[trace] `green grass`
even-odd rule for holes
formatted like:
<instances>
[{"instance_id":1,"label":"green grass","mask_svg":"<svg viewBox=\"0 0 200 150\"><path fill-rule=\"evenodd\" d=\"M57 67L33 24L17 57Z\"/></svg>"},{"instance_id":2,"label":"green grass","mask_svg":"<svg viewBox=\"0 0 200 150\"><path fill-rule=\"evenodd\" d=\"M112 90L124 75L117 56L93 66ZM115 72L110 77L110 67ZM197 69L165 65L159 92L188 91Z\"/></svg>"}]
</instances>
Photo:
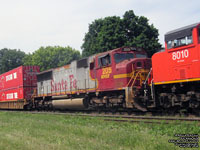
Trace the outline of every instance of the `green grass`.
<instances>
[{"instance_id":1,"label":"green grass","mask_svg":"<svg viewBox=\"0 0 200 150\"><path fill-rule=\"evenodd\" d=\"M151 150L172 150L181 149L168 142L169 139L176 139L173 134L182 133L180 134L189 133L200 134L200 128L197 123L193 123L189 125L185 123L180 123L180 125L170 124L147 124L107 122L99 118L84 117L80 117L64 115L40 114L28 114L20 112L0 112L0 150L61 150L83 150L87 149L92 150Z\"/></svg>"}]
</instances>

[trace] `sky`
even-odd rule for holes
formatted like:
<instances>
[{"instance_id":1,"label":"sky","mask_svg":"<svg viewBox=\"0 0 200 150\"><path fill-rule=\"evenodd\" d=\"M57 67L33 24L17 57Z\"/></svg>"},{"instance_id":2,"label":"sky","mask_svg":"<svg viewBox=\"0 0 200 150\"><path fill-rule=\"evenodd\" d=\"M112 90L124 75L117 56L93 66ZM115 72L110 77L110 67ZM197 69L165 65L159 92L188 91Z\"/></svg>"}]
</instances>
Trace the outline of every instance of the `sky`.
<instances>
[{"instance_id":1,"label":"sky","mask_svg":"<svg viewBox=\"0 0 200 150\"><path fill-rule=\"evenodd\" d=\"M90 24L96 19L103 18L109 16L118 16L122 17L126 11L131 10L138 16L144 16L148 18L150 24L153 24L159 31L159 40L161 44L164 44L164 34L169 31L181 27L195 23L200 22L200 0L164 0L166 1L158 0L0 0L0 49L4 48L19 49L27 53L31 53L43 46L70 46L80 51L81 51L81 46L85 35L88 31L89 24Z\"/></svg>"}]
</instances>

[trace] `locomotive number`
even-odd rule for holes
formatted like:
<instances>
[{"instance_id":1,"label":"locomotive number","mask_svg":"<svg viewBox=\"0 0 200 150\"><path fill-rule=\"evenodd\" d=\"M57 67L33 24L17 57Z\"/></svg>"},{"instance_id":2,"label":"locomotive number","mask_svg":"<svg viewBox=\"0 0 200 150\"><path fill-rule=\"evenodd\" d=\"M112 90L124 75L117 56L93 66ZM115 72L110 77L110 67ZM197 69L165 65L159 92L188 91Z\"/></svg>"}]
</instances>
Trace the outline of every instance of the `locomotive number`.
<instances>
[{"instance_id":1,"label":"locomotive number","mask_svg":"<svg viewBox=\"0 0 200 150\"><path fill-rule=\"evenodd\" d=\"M187 49L185 50L174 52L172 54L172 59L174 60L176 60L179 59L177 60L181 59L188 58L189 54L189 51Z\"/></svg>"},{"instance_id":2,"label":"locomotive number","mask_svg":"<svg viewBox=\"0 0 200 150\"><path fill-rule=\"evenodd\" d=\"M102 71L103 76L105 74L110 74L112 72L112 68L110 67L106 68L103 68Z\"/></svg>"},{"instance_id":3,"label":"locomotive number","mask_svg":"<svg viewBox=\"0 0 200 150\"><path fill-rule=\"evenodd\" d=\"M111 73L112 73L112 68L110 67L106 67L108 68L103 68L102 71L101 79L109 78Z\"/></svg>"}]
</instances>

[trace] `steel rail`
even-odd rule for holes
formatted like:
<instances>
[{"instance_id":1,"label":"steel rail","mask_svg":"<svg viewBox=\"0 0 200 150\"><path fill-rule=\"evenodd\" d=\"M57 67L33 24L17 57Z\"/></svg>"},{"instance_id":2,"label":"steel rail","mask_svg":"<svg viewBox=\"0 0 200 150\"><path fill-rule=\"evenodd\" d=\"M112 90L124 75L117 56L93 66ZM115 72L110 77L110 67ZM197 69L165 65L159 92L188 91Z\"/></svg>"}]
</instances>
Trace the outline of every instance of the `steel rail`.
<instances>
[{"instance_id":1,"label":"steel rail","mask_svg":"<svg viewBox=\"0 0 200 150\"><path fill-rule=\"evenodd\" d=\"M12 110L0 110L1 113L1 111L12 112L20 112L34 114L46 114L61 115L78 116L94 117L109 118L113 118L113 120L122 120L122 119L126 121L129 120L129 121L144 120L150 120L151 123L151 120L168 121L178 121L195 122L200 122L200 117L191 116L189 117L183 117L159 116L153 116L137 115L138 116L132 115L127 115L105 114L98 114L97 112L90 114L87 113L89 112L78 112L80 113L74 112L76 113L65 111L24 111L18 110L20 111ZM125 120L126 119L128 120Z\"/></svg>"}]
</instances>

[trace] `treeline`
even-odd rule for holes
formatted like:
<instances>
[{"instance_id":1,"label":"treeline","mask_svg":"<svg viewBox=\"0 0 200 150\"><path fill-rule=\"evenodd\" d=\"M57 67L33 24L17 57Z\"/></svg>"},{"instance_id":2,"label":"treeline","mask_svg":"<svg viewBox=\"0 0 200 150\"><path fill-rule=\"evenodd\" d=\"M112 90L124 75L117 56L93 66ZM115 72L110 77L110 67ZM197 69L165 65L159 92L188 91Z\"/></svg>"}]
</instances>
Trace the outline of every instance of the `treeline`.
<instances>
[{"instance_id":1,"label":"treeline","mask_svg":"<svg viewBox=\"0 0 200 150\"><path fill-rule=\"evenodd\" d=\"M32 54L30 54L26 55L23 59L23 65L36 65L40 66L40 70L43 71L48 69L62 66L68 64L72 61L75 60L80 59L81 56L79 51L72 48L68 46L68 47L53 46L50 46L46 47L42 47L37 50Z\"/></svg>"},{"instance_id":2,"label":"treeline","mask_svg":"<svg viewBox=\"0 0 200 150\"><path fill-rule=\"evenodd\" d=\"M1 74L19 66L24 65L36 65L40 66L40 70L43 71L48 69L57 67L62 66L68 64L72 61L75 60L80 59L81 56L79 51L72 48L68 46L68 47L53 46L49 46L47 47L41 47L37 50L31 54L26 54L23 52L19 50L11 49L1 49L0 52L0 74Z\"/></svg>"},{"instance_id":3,"label":"treeline","mask_svg":"<svg viewBox=\"0 0 200 150\"><path fill-rule=\"evenodd\" d=\"M126 11L122 18L118 16L111 16L99 19L94 20L89 26L88 32L85 35L82 46L82 54L77 50L69 46L65 47L57 46L53 46L41 47L37 50L32 53L26 54L22 51L14 49L9 49L5 48L0 50L0 74L8 71L21 65L39 65L42 71L52 68L62 66L69 63L74 60L80 59L82 57L86 57L98 53L110 50L116 48L126 46L133 46L143 48L147 53L150 57L158 50L161 48L161 44L158 41L158 30L152 24L150 25L147 18L143 16L136 16L132 10Z\"/></svg>"}]
</instances>

